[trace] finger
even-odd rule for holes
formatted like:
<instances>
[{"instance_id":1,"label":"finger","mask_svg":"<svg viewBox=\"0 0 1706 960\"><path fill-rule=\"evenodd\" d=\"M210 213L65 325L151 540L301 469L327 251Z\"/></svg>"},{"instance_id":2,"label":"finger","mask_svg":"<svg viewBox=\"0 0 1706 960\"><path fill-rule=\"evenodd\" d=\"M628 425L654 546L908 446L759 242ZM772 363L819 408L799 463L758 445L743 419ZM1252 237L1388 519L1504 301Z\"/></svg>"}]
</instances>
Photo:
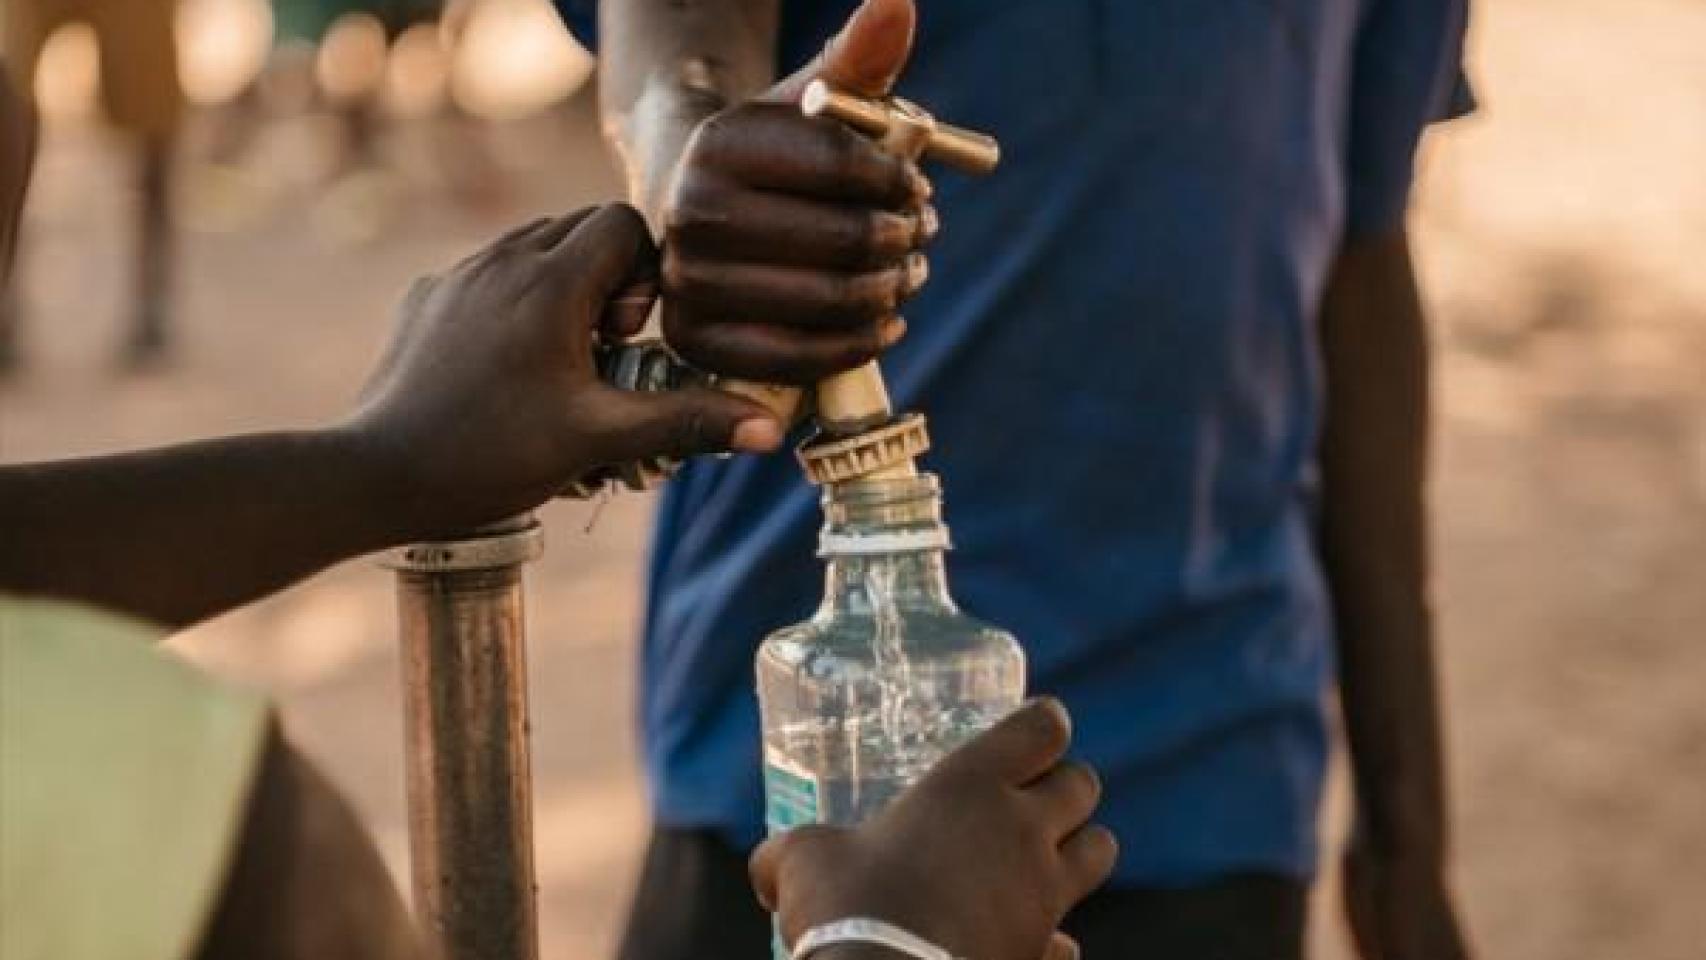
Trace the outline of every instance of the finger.
<instances>
[{"instance_id":1,"label":"finger","mask_svg":"<svg viewBox=\"0 0 1706 960\"><path fill-rule=\"evenodd\" d=\"M817 330L845 330L867 326L879 319L891 315L928 280L928 262L922 254L911 254L897 266L862 272L848 272L754 263L738 263L690 257L673 248L665 251L662 269L663 292L699 316L708 314Z\"/></svg>"},{"instance_id":2,"label":"finger","mask_svg":"<svg viewBox=\"0 0 1706 960\"><path fill-rule=\"evenodd\" d=\"M788 841L788 834L771 837L763 842L750 857L748 863L749 880L760 904L768 913L776 910L780 862L785 853L784 846Z\"/></svg>"},{"instance_id":3,"label":"finger","mask_svg":"<svg viewBox=\"0 0 1706 960\"><path fill-rule=\"evenodd\" d=\"M545 218L535 222L531 229L519 234L512 242L515 246L535 249L541 252L547 251L558 244L599 209L595 206L588 206L557 217Z\"/></svg>"},{"instance_id":4,"label":"finger","mask_svg":"<svg viewBox=\"0 0 1706 960\"><path fill-rule=\"evenodd\" d=\"M813 849L825 844L833 844L842 833L841 829L824 825L810 824L793 828L785 833L771 837L761 844L749 860L749 876L759 901L767 910L774 911L778 902L781 882L785 862L798 857L810 857Z\"/></svg>"},{"instance_id":5,"label":"finger","mask_svg":"<svg viewBox=\"0 0 1706 960\"><path fill-rule=\"evenodd\" d=\"M854 204L807 200L783 194L735 187L724 189L685 189L668 211L665 234L668 247L688 253L702 253L717 259L851 270L861 270L891 265L932 240L940 225L934 207L925 206L898 212Z\"/></svg>"},{"instance_id":6,"label":"finger","mask_svg":"<svg viewBox=\"0 0 1706 960\"><path fill-rule=\"evenodd\" d=\"M632 279L644 279L655 271L656 250L644 220L633 207L613 202L598 208L542 254L558 290L588 312L589 318L601 312L604 305Z\"/></svg>"},{"instance_id":7,"label":"finger","mask_svg":"<svg viewBox=\"0 0 1706 960\"><path fill-rule=\"evenodd\" d=\"M1069 907L1076 904L1106 881L1118 858L1118 843L1112 832L1102 825L1093 823L1085 826L1067 837L1060 847L1060 856L1067 900L1063 906Z\"/></svg>"},{"instance_id":8,"label":"finger","mask_svg":"<svg viewBox=\"0 0 1706 960\"><path fill-rule=\"evenodd\" d=\"M824 51L819 76L833 85L867 96L881 96L888 93L904 68L912 48L916 17L913 0L865 0L841 31L831 40Z\"/></svg>"},{"instance_id":9,"label":"finger","mask_svg":"<svg viewBox=\"0 0 1706 960\"><path fill-rule=\"evenodd\" d=\"M722 376L768 383L808 386L833 374L852 369L878 356L904 332L904 322L897 319L852 330L810 332L772 324L736 321L688 325L678 321L679 312L669 309L667 302L664 317L665 341L684 359L696 367Z\"/></svg>"},{"instance_id":10,"label":"finger","mask_svg":"<svg viewBox=\"0 0 1706 960\"><path fill-rule=\"evenodd\" d=\"M489 245L490 248L510 247L518 245L527 237L539 230L551 222L552 218L546 217L539 217L530 220L505 232Z\"/></svg>"},{"instance_id":11,"label":"finger","mask_svg":"<svg viewBox=\"0 0 1706 960\"><path fill-rule=\"evenodd\" d=\"M599 333L607 339L622 340L638 335L645 327L659 294L657 281L653 278L633 280L606 303L599 320Z\"/></svg>"},{"instance_id":12,"label":"finger","mask_svg":"<svg viewBox=\"0 0 1706 960\"><path fill-rule=\"evenodd\" d=\"M941 765L956 771L964 770L979 776L993 776L1015 786L1029 783L1053 767L1062 757L1070 742L1071 731L1069 715L1057 699L1043 697L1032 700L943 760Z\"/></svg>"},{"instance_id":13,"label":"finger","mask_svg":"<svg viewBox=\"0 0 1706 960\"><path fill-rule=\"evenodd\" d=\"M552 218L540 217L532 219L505 232L489 243L477 249L465 256L445 272L446 275L459 273L492 262L495 258L506 255L515 250L520 249L526 237L541 229L549 223Z\"/></svg>"},{"instance_id":14,"label":"finger","mask_svg":"<svg viewBox=\"0 0 1706 960\"><path fill-rule=\"evenodd\" d=\"M805 197L876 206L898 210L922 200L930 193L929 184L914 162L886 153L877 143L834 120L804 117L790 105L752 103L706 120L696 132L690 150L705 166L749 187ZM683 189L697 185L689 179Z\"/></svg>"},{"instance_id":15,"label":"finger","mask_svg":"<svg viewBox=\"0 0 1706 960\"><path fill-rule=\"evenodd\" d=\"M1057 931L1053 933L1045 949L1044 960L1077 960L1080 956L1080 948L1076 940L1065 934Z\"/></svg>"},{"instance_id":16,"label":"finger","mask_svg":"<svg viewBox=\"0 0 1706 960\"><path fill-rule=\"evenodd\" d=\"M1100 799L1102 788L1099 777L1088 765L1074 761L1068 761L1057 765L1024 789L1026 794L1039 805L1056 838L1067 836L1085 824L1089 819Z\"/></svg>"},{"instance_id":17,"label":"finger","mask_svg":"<svg viewBox=\"0 0 1706 960\"><path fill-rule=\"evenodd\" d=\"M796 100L810 80L819 78L848 91L874 97L887 94L905 66L912 48L916 24L916 13L913 0L865 0L818 57L804 68L775 87L769 95L778 99Z\"/></svg>"},{"instance_id":18,"label":"finger","mask_svg":"<svg viewBox=\"0 0 1706 960\"><path fill-rule=\"evenodd\" d=\"M729 451L769 452L782 444L783 428L768 411L749 400L715 390L697 388L665 393L643 393L608 390L598 392L599 408L591 423L601 436L598 448L600 462L623 462L660 457L682 459L701 454Z\"/></svg>"}]
</instances>

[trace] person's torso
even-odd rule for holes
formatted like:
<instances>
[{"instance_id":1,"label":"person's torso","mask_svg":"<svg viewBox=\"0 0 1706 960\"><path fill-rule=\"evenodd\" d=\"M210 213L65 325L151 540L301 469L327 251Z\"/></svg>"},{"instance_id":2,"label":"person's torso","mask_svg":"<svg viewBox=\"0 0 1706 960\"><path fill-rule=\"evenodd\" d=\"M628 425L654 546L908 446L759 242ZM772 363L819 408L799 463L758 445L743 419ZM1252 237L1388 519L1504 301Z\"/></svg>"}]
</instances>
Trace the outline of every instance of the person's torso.
<instances>
[{"instance_id":1,"label":"person's torso","mask_svg":"<svg viewBox=\"0 0 1706 960\"><path fill-rule=\"evenodd\" d=\"M270 720L269 708L261 697L222 686L154 648L161 630L89 609L0 595L0 956L14 960L182 960L192 955L217 902L239 837Z\"/></svg>"},{"instance_id":2,"label":"person's torso","mask_svg":"<svg viewBox=\"0 0 1706 960\"><path fill-rule=\"evenodd\" d=\"M955 595L970 612L1014 630L1025 644L1036 691L1062 695L1075 713L1079 749L1108 779L1107 815L1126 840L1120 876L1136 882L1186 880L1230 864L1307 872L1323 754L1329 620L1311 535L1321 381L1312 321L1344 220L1343 130L1358 0L957 0L922 1L917 52L898 89L948 121L992 132L1003 144L1002 168L983 180L935 171L942 230L931 250L932 282L905 310L911 332L882 363L899 407L927 414L935 446L924 465L941 475L956 549L948 564ZM746 840L758 829L757 734L750 660L766 632L809 615L821 590L815 498L789 456L692 464L665 494L655 545L644 657L644 726L660 816L667 822L720 825ZM784 70L815 54L854 3L785 3Z\"/></svg>"}]
</instances>

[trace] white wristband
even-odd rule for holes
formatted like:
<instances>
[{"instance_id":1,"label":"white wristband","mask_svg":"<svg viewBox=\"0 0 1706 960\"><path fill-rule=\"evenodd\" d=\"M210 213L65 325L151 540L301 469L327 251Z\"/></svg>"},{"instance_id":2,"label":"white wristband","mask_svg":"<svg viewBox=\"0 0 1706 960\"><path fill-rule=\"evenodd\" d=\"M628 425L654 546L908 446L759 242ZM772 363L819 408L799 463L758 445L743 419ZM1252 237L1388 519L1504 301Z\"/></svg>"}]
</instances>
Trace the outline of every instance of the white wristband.
<instances>
[{"instance_id":1,"label":"white wristband","mask_svg":"<svg viewBox=\"0 0 1706 960\"><path fill-rule=\"evenodd\" d=\"M830 946L849 943L860 943L880 945L919 960L957 960L951 952L902 928L878 919L866 917L849 917L812 928L800 936L793 947L791 960L808 960L815 953Z\"/></svg>"}]
</instances>

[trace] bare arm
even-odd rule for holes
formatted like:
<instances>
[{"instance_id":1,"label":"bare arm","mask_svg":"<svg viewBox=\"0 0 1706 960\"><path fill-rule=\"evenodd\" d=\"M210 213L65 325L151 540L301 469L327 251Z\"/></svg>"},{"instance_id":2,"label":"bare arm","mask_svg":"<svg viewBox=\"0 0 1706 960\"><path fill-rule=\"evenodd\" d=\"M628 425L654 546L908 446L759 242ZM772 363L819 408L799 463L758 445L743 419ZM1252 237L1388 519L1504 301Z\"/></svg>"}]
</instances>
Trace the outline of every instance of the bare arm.
<instances>
[{"instance_id":1,"label":"bare arm","mask_svg":"<svg viewBox=\"0 0 1706 960\"><path fill-rule=\"evenodd\" d=\"M114 456L0 468L0 529L7 531L0 552L0 587L17 593L50 595L128 612L176 628L264 594L337 561L407 538L411 529L400 503L383 495L360 439L351 431L330 430L232 438Z\"/></svg>"},{"instance_id":2,"label":"bare arm","mask_svg":"<svg viewBox=\"0 0 1706 960\"><path fill-rule=\"evenodd\" d=\"M275 727L271 729L219 901L202 936L193 960L432 960L370 836L347 801L307 758L284 739Z\"/></svg>"},{"instance_id":3,"label":"bare arm","mask_svg":"<svg viewBox=\"0 0 1706 960\"><path fill-rule=\"evenodd\" d=\"M1424 498L1429 418L1428 355L1423 319L1405 237L1398 235L1361 242L1343 252L1329 283L1322 311L1322 338L1328 382L1326 427L1322 451L1324 486L1323 547L1335 605L1340 645L1340 682L1360 804L1373 843L1406 845L1413 853L1437 858L1444 850L1443 796L1429 605Z\"/></svg>"},{"instance_id":4,"label":"bare arm","mask_svg":"<svg viewBox=\"0 0 1706 960\"><path fill-rule=\"evenodd\" d=\"M600 90L605 133L620 153L629 178L631 198L655 219L672 173L698 123L723 108L764 91L776 78L775 52L781 0L602 0L600 7Z\"/></svg>"},{"instance_id":5,"label":"bare arm","mask_svg":"<svg viewBox=\"0 0 1706 960\"><path fill-rule=\"evenodd\" d=\"M256 435L77 461L0 467L0 591L54 596L130 613L176 628L270 593L331 563L411 539L450 536L533 508L594 466L660 455L677 457L720 449L768 451L780 443L780 428L753 405L704 389L658 394L625 393L602 384L593 363L594 330L608 297L634 276L650 272L655 253L638 214L623 205L528 223L442 275L419 281L404 302L389 351L370 381L360 407L342 424L315 431Z\"/></svg>"},{"instance_id":6,"label":"bare arm","mask_svg":"<svg viewBox=\"0 0 1706 960\"><path fill-rule=\"evenodd\" d=\"M1444 870L1448 843L1445 789L1430 605L1425 501L1429 416L1428 351L1422 311L1406 235L1401 230L1352 242L1341 254L1326 291L1321 318L1327 382L1326 427L1321 456L1324 482L1323 551L1337 619L1341 700L1351 754L1357 805L1357 830L1348 865L1353 924L1366 957L1457 957L1465 952L1445 892Z\"/></svg>"}]
</instances>

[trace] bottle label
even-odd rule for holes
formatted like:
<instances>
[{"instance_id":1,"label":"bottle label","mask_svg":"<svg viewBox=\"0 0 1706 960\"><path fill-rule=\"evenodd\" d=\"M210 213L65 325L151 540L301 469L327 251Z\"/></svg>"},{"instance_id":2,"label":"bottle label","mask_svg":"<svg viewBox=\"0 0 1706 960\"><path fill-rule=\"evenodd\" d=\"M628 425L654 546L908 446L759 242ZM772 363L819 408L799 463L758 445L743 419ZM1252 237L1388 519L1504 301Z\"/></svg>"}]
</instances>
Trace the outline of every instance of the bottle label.
<instances>
[{"instance_id":1,"label":"bottle label","mask_svg":"<svg viewBox=\"0 0 1706 960\"><path fill-rule=\"evenodd\" d=\"M770 833L777 834L801 825L821 822L821 789L816 777L783 759L771 756L766 758L764 769L766 792L766 821Z\"/></svg>"},{"instance_id":2,"label":"bottle label","mask_svg":"<svg viewBox=\"0 0 1706 960\"><path fill-rule=\"evenodd\" d=\"M766 792L766 822L770 834L775 835L799 826L820 822L821 808L820 800L821 792L818 779L806 771L780 757L767 755L764 767L764 776ZM773 927L772 948L772 960L789 960L790 952L783 941L779 927Z\"/></svg>"}]
</instances>

